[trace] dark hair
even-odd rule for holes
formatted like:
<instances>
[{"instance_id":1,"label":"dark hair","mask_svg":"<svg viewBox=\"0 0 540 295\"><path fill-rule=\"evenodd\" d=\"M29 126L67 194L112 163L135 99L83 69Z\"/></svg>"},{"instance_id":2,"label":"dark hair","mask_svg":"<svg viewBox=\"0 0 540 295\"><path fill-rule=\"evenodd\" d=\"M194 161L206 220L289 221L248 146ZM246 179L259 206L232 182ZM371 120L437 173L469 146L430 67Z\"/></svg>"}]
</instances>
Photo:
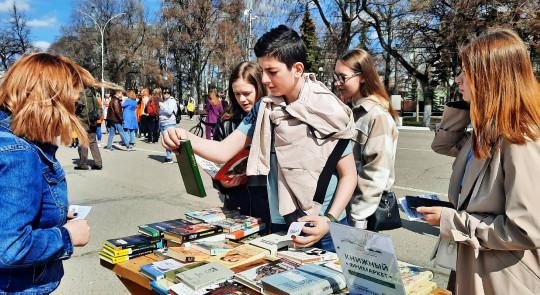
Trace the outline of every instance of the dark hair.
<instances>
[{"instance_id":1,"label":"dark hair","mask_svg":"<svg viewBox=\"0 0 540 295\"><path fill-rule=\"evenodd\" d=\"M259 38L254 47L254 51L257 58L265 56L273 57L282 62L289 68L290 70L295 63L300 62L305 65L307 57L305 44L304 43L296 31L284 25L280 25L277 27L272 29Z\"/></svg>"},{"instance_id":2,"label":"dark hair","mask_svg":"<svg viewBox=\"0 0 540 295\"><path fill-rule=\"evenodd\" d=\"M395 118L397 118L398 114L393 107L391 101L377 72L373 59L369 53L361 49L354 49L342 55L339 59L342 62L347 66L356 72L361 72L364 82L360 84L360 94L365 97L372 95L376 96L380 100L388 102L388 107L382 106L385 109Z\"/></svg>"},{"instance_id":3,"label":"dark hair","mask_svg":"<svg viewBox=\"0 0 540 295\"><path fill-rule=\"evenodd\" d=\"M256 98L255 103L263 97L267 95L267 90L266 86L262 82L262 70L257 63L252 61L242 62L235 67L232 71L229 80L228 95L230 99L230 103L222 117L220 121L224 121L232 117L234 117L244 113L244 110L239 104L235 97L232 85L236 80L242 79L251 84L255 87L256 94Z\"/></svg>"}]
</instances>

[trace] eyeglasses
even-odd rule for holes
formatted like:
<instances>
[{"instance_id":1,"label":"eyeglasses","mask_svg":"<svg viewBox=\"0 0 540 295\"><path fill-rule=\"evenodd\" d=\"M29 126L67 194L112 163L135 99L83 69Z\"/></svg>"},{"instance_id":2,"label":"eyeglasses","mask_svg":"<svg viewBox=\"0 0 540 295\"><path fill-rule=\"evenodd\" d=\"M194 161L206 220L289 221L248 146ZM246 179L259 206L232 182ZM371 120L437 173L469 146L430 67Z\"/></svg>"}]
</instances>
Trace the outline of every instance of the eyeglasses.
<instances>
[{"instance_id":1,"label":"eyeglasses","mask_svg":"<svg viewBox=\"0 0 540 295\"><path fill-rule=\"evenodd\" d=\"M362 72L358 72L350 75L339 75L334 73L334 78L335 82L339 84L343 84L349 79L358 75L362 74Z\"/></svg>"}]
</instances>

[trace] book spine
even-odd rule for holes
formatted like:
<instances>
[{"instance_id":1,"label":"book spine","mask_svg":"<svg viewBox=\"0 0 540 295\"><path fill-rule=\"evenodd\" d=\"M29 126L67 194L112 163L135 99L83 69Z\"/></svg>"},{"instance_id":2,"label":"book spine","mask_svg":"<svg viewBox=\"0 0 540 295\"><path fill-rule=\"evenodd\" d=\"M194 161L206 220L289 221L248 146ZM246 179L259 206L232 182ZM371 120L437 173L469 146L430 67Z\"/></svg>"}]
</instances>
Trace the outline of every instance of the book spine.
<instances>
[{"instance_id":1,"label":"book spine","mask_svg":"<svg viewBox=\"0 0 540 295\"><path fill-rule=\"evenodd\" d=\"M130 249L134 248L138 248L154 244L158 244L160 243L160 239L158 238L156 238L151 240L139 243L134 244L130 244L121 246L117 246L108 242L105 244L112 248L118 250Z\"/></svg>"},{"instance_id":2,"label":"book spine","mask_svg":"<svg viewBox=\"0 0 540 295\"><path fill-rule=\"evenodd\" d=\"M106 245L102 245L104 246L104 251L109 254L110 254L115 257L128 255L133 254L137 254L145 251L158 249L160 247L161 243L159 243L160 245L156 244L145 246L138 248L131 248L120 250L115 250L109 247L106 247Z\"/></svg>"},{"instance_id":3,"label":"book spine","mask_svg":"<svg viewBox=\"0 0 540 295\"><path fill-rule=\"evenodd\" d=\"M200 193L200 197L204 197L206 196L206 192L204 186L200 173L197 162L196 163L195 155L192 148L191 142L188 140L183 143L186 145L186 150L188 151L188 155L189 161L193 171L198 188Z\"/></svg>"},{"instance_id":4,"label":"book spine","mask_svg":"<svg viewBox=\"0 0 540 295\"><path fill-rule=\"evenodd\" d=\"M149 227L143 227L139 226L138 233L143 235L146 236L154 238L156 237L160 237L162 236L162 232L159 231Z\"/></svg>"},{"instance_id":5,"label":"book spine","mask_svg":"<svg viewBox=\"0 0 540 295\"><path fill-rule=\"evenodd\" d=\"M183 242L189 241L197 239L201 237L209 236L221 233L223 232L223 228L220 227L216 229L203 232L190 234L188 235L181 236Z\"/></svg>"}]
</instances>

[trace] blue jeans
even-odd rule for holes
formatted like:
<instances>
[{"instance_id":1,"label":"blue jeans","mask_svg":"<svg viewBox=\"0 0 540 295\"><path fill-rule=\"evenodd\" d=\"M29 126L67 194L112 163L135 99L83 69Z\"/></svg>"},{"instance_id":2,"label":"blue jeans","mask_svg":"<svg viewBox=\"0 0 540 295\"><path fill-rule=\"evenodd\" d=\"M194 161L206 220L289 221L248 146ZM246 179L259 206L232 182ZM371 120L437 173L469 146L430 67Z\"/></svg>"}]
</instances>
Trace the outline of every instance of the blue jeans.
<instances>
[{"instance_id":1,"label":"blue jeans","mask_svg":"<svg viewBox=\"0 0 540 295\"><path fill-rule=\"evenodd\" d=\"M101 125L101 123L98 123L97 128L97 132L96 130L97 135L97 139L99 143L100 142L102 138Z\"/></svg>"},{"instance_id":2,"label":"blue jeans","mask_svg":"<svg viewBox=\"0 0 540 295\"><path fill-rule=\"evenodd\" d=\"M163 131L170 127L174 127L177 125L173 124L167 124L169 125L160 126L161 132L161 133L165 132ZM172 152L170 150L166 149L166 155L167 159L172 159Z\"/></svg>"},{"instance_id":3,"label":"blue jeans","mask_svg":"<svg viewBox=\"0 0 540 295\"><path fill-rule=\"evenodd\" d=\"M109 136L108 141L107 148L111 148L112 146L113 138L115 134L115 130L117 130L120 135L123 142L126 146L127 147L129 146L129 142L126 134L125 134L121 123L117 123L111 122L110 121L108 131L109 129Z\"/></svg>"},{"instance_id":4,"label":"blue jeans","mask_svg":"<svg viewBox=\"0 0 540 295\"><path fill-rule=\"evenodd\" d=\"M129 140L130 144L134 144L135 142L135 129L125 129L124 127L124 133L125 131L128 136L129 134Z\"/></svg>"},{"instance_id":5,"label":"blue jeans","mask_svg":"<svg viewBox=\"0 0 540 295\"><path fill-rule=\"evenodd\" d=\"M323 236L320 240L311 246L312 247L320 248L321 249L332 252L335 252L335 249L334 244L332 240L330 232L329 232ZM272 223L271 228L272 232L287 231L288 229L287 225L285 224L278 224ZM345 225L349 225L349 224L346 217L342 219L339 223ZM304 232L302 235L305 236Z\"/></svg>"}]
</instances>

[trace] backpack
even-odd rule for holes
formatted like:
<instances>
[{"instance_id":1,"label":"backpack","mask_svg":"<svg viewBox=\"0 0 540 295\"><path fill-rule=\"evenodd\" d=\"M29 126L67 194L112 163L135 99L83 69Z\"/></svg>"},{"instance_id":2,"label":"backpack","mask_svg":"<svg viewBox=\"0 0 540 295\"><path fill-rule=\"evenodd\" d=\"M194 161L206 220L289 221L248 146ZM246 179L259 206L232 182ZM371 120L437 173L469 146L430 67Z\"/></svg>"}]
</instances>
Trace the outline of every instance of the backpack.
<instances>
[{"instance_id":1,"label":"backpack","mask_svg":"<svg viewBox=\"0 0 540 295\"><path fill-rule=\"evenodd\" d=\"M147 109L148 114L152 116L156 116L158 115L157 108L155 104L153 99L148 100Z\"/></svg>"}]
</instances>

